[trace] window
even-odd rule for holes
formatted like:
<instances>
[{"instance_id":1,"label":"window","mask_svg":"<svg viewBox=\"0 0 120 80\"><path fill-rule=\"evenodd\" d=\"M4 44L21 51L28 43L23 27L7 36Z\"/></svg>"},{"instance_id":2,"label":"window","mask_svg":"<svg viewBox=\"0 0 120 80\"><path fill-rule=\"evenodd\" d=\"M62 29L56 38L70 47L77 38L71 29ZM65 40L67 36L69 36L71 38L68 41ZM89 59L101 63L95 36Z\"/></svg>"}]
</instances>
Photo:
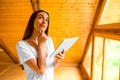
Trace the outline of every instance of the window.
<instances>
[{"instance_id":1,"label":"window","mask_svg":"<svg viewBox=\"0 0 120 80\"><path fill-rule=\"evenodd\" d=\"M94 58L93 64L93 76L92 80L119 80L119 76L120 60L120 41L109 39L106 38L106 39L102 37L95 36L94 41L94 57L93 56L92 58ZM91 70L91 61L92 59L91 59L92 49L92 43L88 51L83 64L84 64L84 66L86 69L90 77L91 75L90 76Z\"/></svg>"}]
</instances>

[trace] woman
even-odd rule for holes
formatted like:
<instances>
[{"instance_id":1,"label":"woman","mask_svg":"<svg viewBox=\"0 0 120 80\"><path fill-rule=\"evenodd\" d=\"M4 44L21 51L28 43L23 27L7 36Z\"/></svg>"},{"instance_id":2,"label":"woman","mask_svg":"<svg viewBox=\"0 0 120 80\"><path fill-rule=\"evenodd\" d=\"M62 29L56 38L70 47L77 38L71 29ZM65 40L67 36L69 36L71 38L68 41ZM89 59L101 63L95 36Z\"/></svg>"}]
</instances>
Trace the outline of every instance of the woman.
<instances>
[{"instance_id":1,"label":"woman","mask_svg":"<svg viewBox=\"0 0 120 80\"><path fill-rule=\"evenodd\" d=\"M54 60L53 57L50 57L50 54L52 54L54 50L54 47L51 37L48 36L49 20L49 15L46 11L42 10L39 10L34 12L33 13L30 18L27 26L22 40L18 41L17 45L16 43L16 49L17 47L18 54L20 61L20 62L23 66L25 70L26 74L26 79L29 80L54 80L54 67L58 65L64 57L64 50L55 56Z\"/></svg>"}]
</instances>

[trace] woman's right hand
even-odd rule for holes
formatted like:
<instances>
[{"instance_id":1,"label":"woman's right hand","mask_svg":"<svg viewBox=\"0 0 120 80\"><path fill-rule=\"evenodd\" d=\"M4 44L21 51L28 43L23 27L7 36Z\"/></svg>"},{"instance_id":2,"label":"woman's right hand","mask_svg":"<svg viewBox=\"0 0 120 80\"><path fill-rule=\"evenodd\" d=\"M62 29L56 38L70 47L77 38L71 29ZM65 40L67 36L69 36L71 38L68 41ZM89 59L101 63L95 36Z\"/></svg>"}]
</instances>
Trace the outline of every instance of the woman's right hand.
<instances>
[{"instance_id":1,"label":"woman's right hand","mask_svg":"<svg viewBox=\"0 0 120 80\"><path fill-rule=\"evenodd\" d=\"M45 43L48 37L43 30L41 30L38 37L38 41L41 43Z\"/></svg>"},{"instance_id":2,"label":"woman's right hand","mask_svg":"<svg viewBox=\"0 0 120 80\"><path fill-rule=\"evenodd\" d=\"M44 31L40 31L38 38L38 65L39 69L41 69L44 73L46 69L46 58L48 54L48 48L46 42L46 41L48 37L45 33Z\"/></svg>"}]
</instances>

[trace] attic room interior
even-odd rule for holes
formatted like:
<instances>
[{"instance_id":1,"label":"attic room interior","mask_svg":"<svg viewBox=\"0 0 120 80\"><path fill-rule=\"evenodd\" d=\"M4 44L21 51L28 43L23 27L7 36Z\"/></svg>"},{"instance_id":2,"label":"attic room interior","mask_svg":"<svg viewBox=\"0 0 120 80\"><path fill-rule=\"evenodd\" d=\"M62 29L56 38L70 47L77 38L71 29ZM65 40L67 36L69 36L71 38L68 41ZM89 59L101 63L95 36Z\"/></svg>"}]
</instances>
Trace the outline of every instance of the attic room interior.
<instances>
[{"instance_id":1,"label":"attic room interior","mask_svg":"<svg viewBox=\"0 0 120 80\"><path fill-rule=\"evenodd\" d=\"M76 43L65 53L65 57L62 61L59 67L55 68L54 73L54 80L66 80L64 79L71 80L120 80L120 0L51 0L1 0L0 3L0 57L0 80L26 80L25 73L25 71L21 68L18 56L16 49L16 43L20 40L22 39L26 25L31 14L33 12L40 9L45 10L50 13L50 21L49 30L48 34L52 37L54 44L55 48L58 48L57 47L63 39L78 36L80 37Z\"/></svg>"}]
</instances>

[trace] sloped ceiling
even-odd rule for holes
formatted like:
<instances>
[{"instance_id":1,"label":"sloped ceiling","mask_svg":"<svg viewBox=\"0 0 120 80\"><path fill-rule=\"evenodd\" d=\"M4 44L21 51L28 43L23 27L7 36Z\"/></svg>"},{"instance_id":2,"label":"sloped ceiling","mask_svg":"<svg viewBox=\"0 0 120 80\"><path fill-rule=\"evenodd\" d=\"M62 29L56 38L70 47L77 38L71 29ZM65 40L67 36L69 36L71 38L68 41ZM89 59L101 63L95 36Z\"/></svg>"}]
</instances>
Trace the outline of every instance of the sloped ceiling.
<instances>
[{"instance_id":1,"label":"sloped ceiling","mask_svg":"<svg viewBox=\"0 0 120 80\"><path fill-rule=\"evenodd\" d=\"M70 65L72 64L77 65L80 61L87 39L88 35L89 35L92 23L95 13L98 2L95 0L89 0L91 1L85 0L86 1L80 0L57 0L59 1L53 0L54 1L46 0L40 0L40 8L46 10L50 13L51 19L50 24L49 35L52 36L53 40L55 44L55 47L57 47L61 41L65 38L73 37L76 36L80 36L80 38L74 46L66 53L66 57L64 61L63 59L63 65L65 64Z\"/></svg>"},{"instance_id":2,"label":"sloped ceiling","mask_svg":"<svg viewBox=\"0 0 120 80\"><path fill-rule=\"evenodd\" d=\"M53 39L56 48L58 46L61 41L65 38L73 37L75 36L79 36L80 38L73 46L70 50L66 52L66 56L62 63L63 66L67 64L67 65L71 66L76 65L76 67L79 63L83 54L86 43L88 39L88 36L92 27L93 21L94 17L95 19L95 14L99 0L51 0L40 0L39 3L40 9L43 9L49 12L50 16L50 23L49 34ZM15 56L17 58L16 61L18 62L17 52L15 47L18 40L21 40L22 37L30 15L33 12L31 4L29 0L1 0L0 3L0 37L7 47L11 52L11 54ZM120 10L120 1L118 0L108 0L108 2L103 14L100 20L100 23L98 24L102 24L114 22L120 22ZM0 56L1 59L3 57L1 56Z\"/></svg>"},{"instance_id":3,"label":"sloped ceiling","mask_svg":"<svg viewBox=\"0 0 120 80\"><path fill-rule=\"evenodd\" d=\"M16 47L16 42L21 39L22 36L27 22L29 17L32 12L31 4L30 1L26 0L1 0L0 3L0 19L1 17L0 22L0 37L3 42L4 42L7 47L16 58L17 58L16 50L15 45ZM18 61L18 60L19 59L15 60Z\"/></svg>"}]
</instances>

